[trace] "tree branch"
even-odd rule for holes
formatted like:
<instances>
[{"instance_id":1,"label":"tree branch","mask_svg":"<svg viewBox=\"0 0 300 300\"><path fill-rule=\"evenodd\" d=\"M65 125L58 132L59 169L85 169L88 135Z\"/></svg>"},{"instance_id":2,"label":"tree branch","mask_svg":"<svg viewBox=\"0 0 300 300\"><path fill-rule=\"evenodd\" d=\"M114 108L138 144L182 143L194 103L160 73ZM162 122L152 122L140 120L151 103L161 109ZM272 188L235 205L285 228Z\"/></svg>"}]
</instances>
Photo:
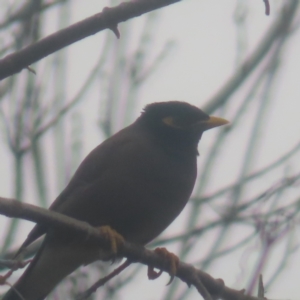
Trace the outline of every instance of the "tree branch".
<instances>
[{"instance_id":1,"label":"tree branch","mask_svg":"<svg viewBox=\"0 0 300 300\"><path fill-rule=\"evenodd\" d=\"M51 211L29 204L22 203L16 200L0 197L0 214L14 218L19 218L60 229L66 229L77 233L86 239L87 235L90 241L96 242L102 247L110 248L110 243L101 234L99 230L86 223L53 211ZM199 292L203 285L213 299L244 300L258 300L258 298L243 294L243 292L232 289L225 286L223 280L219 279L215 279L208 274L197 269L191 265L180 261L177 271L176 276L189 285L195 286ZM119 249L118 256L125 257L131 262L138 262L168 272L168 268L164 262L164 258L153 251L151 251L141 246L126 242Z\"/></svg>"},{"instance_id":2,"label":"tree branch","mask_svg":"<svg viewBox=\"0 0 300 300\"><path fill-rule=\"evenodd\" d=\"M65 47L82 39L95 34L105 29L110 29L118 36L117 24L121 22L124 22L130 19L177 2L182 0L133 0L129 2L124 2L117 6L112 8L105 8L102 12L70 26L46 37L37 42L7 56L0 61L0 80L19 72L23 69L43 58Z\"/></svg>"}]
</instances>

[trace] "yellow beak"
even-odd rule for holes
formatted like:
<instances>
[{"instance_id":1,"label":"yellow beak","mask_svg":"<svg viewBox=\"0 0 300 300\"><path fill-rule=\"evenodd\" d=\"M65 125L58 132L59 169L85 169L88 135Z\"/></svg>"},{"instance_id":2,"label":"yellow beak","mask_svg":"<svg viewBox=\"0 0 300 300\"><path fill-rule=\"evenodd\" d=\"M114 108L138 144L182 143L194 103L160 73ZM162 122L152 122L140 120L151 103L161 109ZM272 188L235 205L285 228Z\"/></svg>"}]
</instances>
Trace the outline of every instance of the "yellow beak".
<instances>
[{"instance_id":1,"label":"yellow beak","mask_svg":"<svg viewBox=\"0 0 300 300\"><path fill-rule=\"evenodd\" d=\"M204 130L208 130L213 128L225 125L229 123L230 122L225 119L213 116L210 116L210 118L208 120L200 122L199 124L201 124L204 128Z\"/></svg>"}]
</instances>

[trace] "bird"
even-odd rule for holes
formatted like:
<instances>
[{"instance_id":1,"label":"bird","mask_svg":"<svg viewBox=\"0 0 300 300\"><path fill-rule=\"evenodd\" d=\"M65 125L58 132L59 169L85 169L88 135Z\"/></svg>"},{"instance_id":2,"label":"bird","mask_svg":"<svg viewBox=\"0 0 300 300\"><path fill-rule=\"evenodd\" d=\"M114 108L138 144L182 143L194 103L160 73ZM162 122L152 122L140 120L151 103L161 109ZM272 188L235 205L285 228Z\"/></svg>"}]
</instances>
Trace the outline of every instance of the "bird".
<instances>
[{"instance_id":1,"label":"bird","mask_svg":"<svg viewBox=\"0 0 300 300\"><path fill-rule=\"evenodd\" d=\"M155 238L170 225L183 209L191 196L197 175L197 168L198 144L204 131L227 124L227 120L218 117L210 116L197 107L186 102L178 101L148 103L135 122L116 133L92 150L79 166L69 183L48 209L88 223L95 227L107 226L118 233L127 241L141 245L145 245ZM85 243L74 234L36 224L21 247L19 253L38 238L45 235L42 245L32 261L16 283L4 296L3 300L21 300L20 294L26 300L42 300L52 291L61 280L82 265L86 265L98 260L104 260L109 258L109 253L90 243Z\"/></svg>"}]
</instances>

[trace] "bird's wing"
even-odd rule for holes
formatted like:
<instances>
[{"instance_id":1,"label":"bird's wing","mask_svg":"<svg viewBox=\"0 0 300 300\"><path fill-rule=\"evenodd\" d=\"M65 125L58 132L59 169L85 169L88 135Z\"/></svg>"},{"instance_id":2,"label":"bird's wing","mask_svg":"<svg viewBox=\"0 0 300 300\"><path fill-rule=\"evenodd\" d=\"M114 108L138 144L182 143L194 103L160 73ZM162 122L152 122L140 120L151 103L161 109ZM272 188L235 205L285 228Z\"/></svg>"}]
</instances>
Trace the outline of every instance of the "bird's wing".
<instances>
[{"instance_id":1,"label":"bird's wing","mask_svg":"<svg viewBox=\"0 0 300 300\"><path fill-rule=\"evenodd\" d=\"M79 166L69 183L63 191L51 205L49 209L56 211L61 211L60 208L67 199L78 192L97 181L101 178L105 178L107 171L115 170L116 172L120 166L119 162L114 159L116 157L124 157L124 147L129 144L135 143L135 134L132 134L132 127L134 124L120 131L99 145L89 153Z\"/></svg>"},{"instance_id":2,"label":"bird's wing","mask_svg":"<svg viewBox=\"0 0 300 300\"><path fill-rule=\"evenodd\" d=\"M135 138L130 135L132 125L122 130L96 147L82 162L67 186L50 206L49 210L59 211L64 202L72 195L74 195L84 187L89 185L103 175L105 176L105 170L112 165L110 160L108 159L113 151L121 151L124 144L130 143ZM46 233L47 228L37 223L34 228L31 230L26 239L17 252L15 257L19 255L23 250L40 237ZM115 147L116 143L118 147Z\"/></svg>"}]
</instances>

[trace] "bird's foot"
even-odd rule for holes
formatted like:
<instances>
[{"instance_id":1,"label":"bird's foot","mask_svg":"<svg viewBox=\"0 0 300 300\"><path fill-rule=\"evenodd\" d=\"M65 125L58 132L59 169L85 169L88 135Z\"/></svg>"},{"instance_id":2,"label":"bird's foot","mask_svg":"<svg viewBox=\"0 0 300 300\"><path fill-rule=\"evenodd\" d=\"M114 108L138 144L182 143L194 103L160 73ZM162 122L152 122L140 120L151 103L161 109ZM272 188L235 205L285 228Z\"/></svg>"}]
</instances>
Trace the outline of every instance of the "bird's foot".
<instances>
[{"instance_id":1,"label":"bird's foot","mask_svg":"<svg viewBox=\"0 0 300 300\"><path fill-rule=\"evenodd\" d=\"M102 226L97 228L99 229L101 235L110 242L110 247L113 254L117 254L119 247L123 245L125 241L123 237L116 231L109 226Z\"/></svg>"},{"instance_id":2,"label":"bird's foot","mask_svg":"<svg viewBox=\"0 0 300 300\"><path fill-rule=\"evenodd\" d=\"M165 248L157 248L153 251L155 252L164 259L165 265L168 270L168 272L170 275L170 280L167 285L171 284L177 272L178 267L179 263L179 259L175 254L170 252ZM148 277L151 281L157 278L161 275L163 271L161 270L158 272L155 271L153 267L149 266L148 267Z\"/></svg>"}]
</instances>

